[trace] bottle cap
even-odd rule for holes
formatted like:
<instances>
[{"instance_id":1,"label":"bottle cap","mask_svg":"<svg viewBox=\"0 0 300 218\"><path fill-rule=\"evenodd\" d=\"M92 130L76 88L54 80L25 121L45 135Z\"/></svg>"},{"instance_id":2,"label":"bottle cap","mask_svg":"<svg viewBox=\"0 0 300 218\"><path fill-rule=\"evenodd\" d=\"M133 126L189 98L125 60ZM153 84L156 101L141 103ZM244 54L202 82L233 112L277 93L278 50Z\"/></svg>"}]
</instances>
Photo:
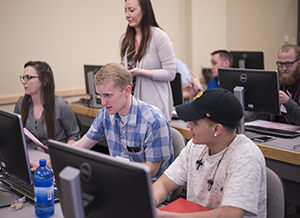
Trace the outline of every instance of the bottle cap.
<instances>
[{"instance_id":1,"label":"bottle cap","mask_svg":"<svg viewBox=\"0 0 300 218\"><path fill-rule=\"evenodd\" d=\"M41 166L45 166L46 164L46 159L41 159L40 158L39 163Z\"/></svg>"}]
</instances>

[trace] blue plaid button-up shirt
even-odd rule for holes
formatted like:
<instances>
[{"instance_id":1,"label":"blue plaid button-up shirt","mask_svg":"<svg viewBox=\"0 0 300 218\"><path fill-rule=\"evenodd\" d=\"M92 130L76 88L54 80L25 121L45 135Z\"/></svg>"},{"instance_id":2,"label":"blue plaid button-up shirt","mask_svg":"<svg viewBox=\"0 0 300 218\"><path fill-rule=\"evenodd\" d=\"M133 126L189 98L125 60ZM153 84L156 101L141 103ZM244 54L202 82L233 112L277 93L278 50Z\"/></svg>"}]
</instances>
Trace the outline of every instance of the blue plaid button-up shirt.
<instances>
[{"instance_id":1,"label":"blue plaid button-up shirt","mask_svg":"<svg viewBox=\"0 0 300 218\"><path fill-rule=\"evenodd\" d=\"M99 141L106 138L111 157L112 156L120 156L129 159L130 161L141 162L143 163L147 161L151 162L162 161L162 163L158 172L152 179L153 181L157 180L174 160L170 128L167 118L159 109L154 106L145 103L132 96L132 103L130 113L127 121L124 125L118 113L113 115L108 114L104 107L97 115L86 135L90 139Z\"/></svg>"}]
</instances>

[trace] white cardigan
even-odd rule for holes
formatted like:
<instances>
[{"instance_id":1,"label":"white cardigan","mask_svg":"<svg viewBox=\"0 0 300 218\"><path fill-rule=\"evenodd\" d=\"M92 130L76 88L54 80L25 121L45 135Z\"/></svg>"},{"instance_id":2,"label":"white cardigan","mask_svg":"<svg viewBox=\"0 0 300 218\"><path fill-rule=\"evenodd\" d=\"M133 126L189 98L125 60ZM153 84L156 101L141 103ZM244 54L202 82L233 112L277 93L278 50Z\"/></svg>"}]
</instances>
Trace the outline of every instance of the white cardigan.
<instances>
[{"instance_id":1,"label":"white cardigan","mask_svg":"<svg viewBox=\"0 0 300 218\"><path fill-rule=\"evenodd\" d=\"M169 121L171 120L173 107L173 100L171 88L170 83L175 77L176 70L175 57L172 44L167 34L161 29L156 27L152 27L152 38L148 47L148 48L140 62L137 63L137 67L143 69L153 70L153 80L142 76L137 76L136 80L134 96L143 101L147 103L155 106L159 108L167 117ZM121 64L127 68L127 58L121 59ZM121 38L121 42L123 41L124 35ZM125 53L125 58L127 55Z\"/></svg>"}]
</instances>

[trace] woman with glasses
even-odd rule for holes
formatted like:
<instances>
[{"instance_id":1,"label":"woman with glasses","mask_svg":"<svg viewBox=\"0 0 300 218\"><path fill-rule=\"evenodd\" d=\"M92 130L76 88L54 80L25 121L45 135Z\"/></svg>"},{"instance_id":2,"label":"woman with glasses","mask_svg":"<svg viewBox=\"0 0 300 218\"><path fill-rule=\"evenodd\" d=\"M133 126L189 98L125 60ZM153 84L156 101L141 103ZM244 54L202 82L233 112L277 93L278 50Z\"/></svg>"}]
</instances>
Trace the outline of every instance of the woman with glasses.
<instances>
[{"instance_id":1,"label":"woman with glasses","mask_svg":"<svg viewBox=\"0 0 300 218\"><path fill-rule=\"evenodd\" d=\"M128 22L126 33L122 35L120 48L121 64L127 68L131 72L133 79L133 86L134 96L143 101L149 104L156 106L167 116L168 120L171 120L173 105L173 98L170 83L175 77L176 70L175 57L173 50L172 43L167 35L159 26L156 21L152 6L150 0L125 0L125 17Z\"/></svg>"},{"instance_id":2,"label":"woman with glasses","mask_svg":"<svg viewBox=\"0 0 300 218\"><path fill-rule=\"evenodd\" d=\"M55 87L53 73L51 67L46 62L38 61L29 61L24 66L24 73L20 77L21 82L24 87L25 95L19 98L19 99L15 106L14 112L19 114L22 116L23 126L27 128L31 133L45 145L47 146L47 139L53 139L71 144L80 138L80 127L76 117L72 109L66 100L55 95ZM28 146L38 147L38 146L26 136L26 141Z\"/></svg>"}]
</instances>

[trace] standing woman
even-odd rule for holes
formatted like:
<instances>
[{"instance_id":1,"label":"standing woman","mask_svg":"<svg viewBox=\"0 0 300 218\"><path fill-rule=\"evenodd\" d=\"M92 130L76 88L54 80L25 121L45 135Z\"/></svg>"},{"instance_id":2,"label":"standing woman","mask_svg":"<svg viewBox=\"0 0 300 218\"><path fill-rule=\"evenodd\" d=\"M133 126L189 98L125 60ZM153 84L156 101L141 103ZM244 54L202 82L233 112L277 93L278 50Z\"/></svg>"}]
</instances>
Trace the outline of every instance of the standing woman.
<instances>
[{"instance_id":1,"label":"standing woman","mask_svg":"<svg viewBox=\"0 0 300 218\"><path fill-rule=\"evenodd\" d=\"M55 85L52 70L46 62L38 61L29 61L24 66L24 74L20 76L20 79L25 91L25 95L19 98L19 99L15 106L14 112L19 114L22 116L23 126L27 128L31 133L45 145L47 145L47 140L52 139L71 144L80 138L80 128L78 124L77 119L72 109L66 100L55 95ZM27 145L31 145L37 147L27 136L26 139Z\"/></svg>"},{"instance_id":2,"label":"standing woman","mask_svg":"<svg viewBox=\"0 0 300 218\"><path fill-rule=\"evenodd\" d=\"M167 117L169 121L171 120L173 105L173 101L170 83L175 77L176 70L175 57L171 41L168 36L159 26L156 21L150 0L125 0L125 15L128 22L126 33L122 35L120 48L121 64L128 68L133 76L134 84L133 88L135 97L147 103L158 107Z\"/></svg>"}]
</instances>

